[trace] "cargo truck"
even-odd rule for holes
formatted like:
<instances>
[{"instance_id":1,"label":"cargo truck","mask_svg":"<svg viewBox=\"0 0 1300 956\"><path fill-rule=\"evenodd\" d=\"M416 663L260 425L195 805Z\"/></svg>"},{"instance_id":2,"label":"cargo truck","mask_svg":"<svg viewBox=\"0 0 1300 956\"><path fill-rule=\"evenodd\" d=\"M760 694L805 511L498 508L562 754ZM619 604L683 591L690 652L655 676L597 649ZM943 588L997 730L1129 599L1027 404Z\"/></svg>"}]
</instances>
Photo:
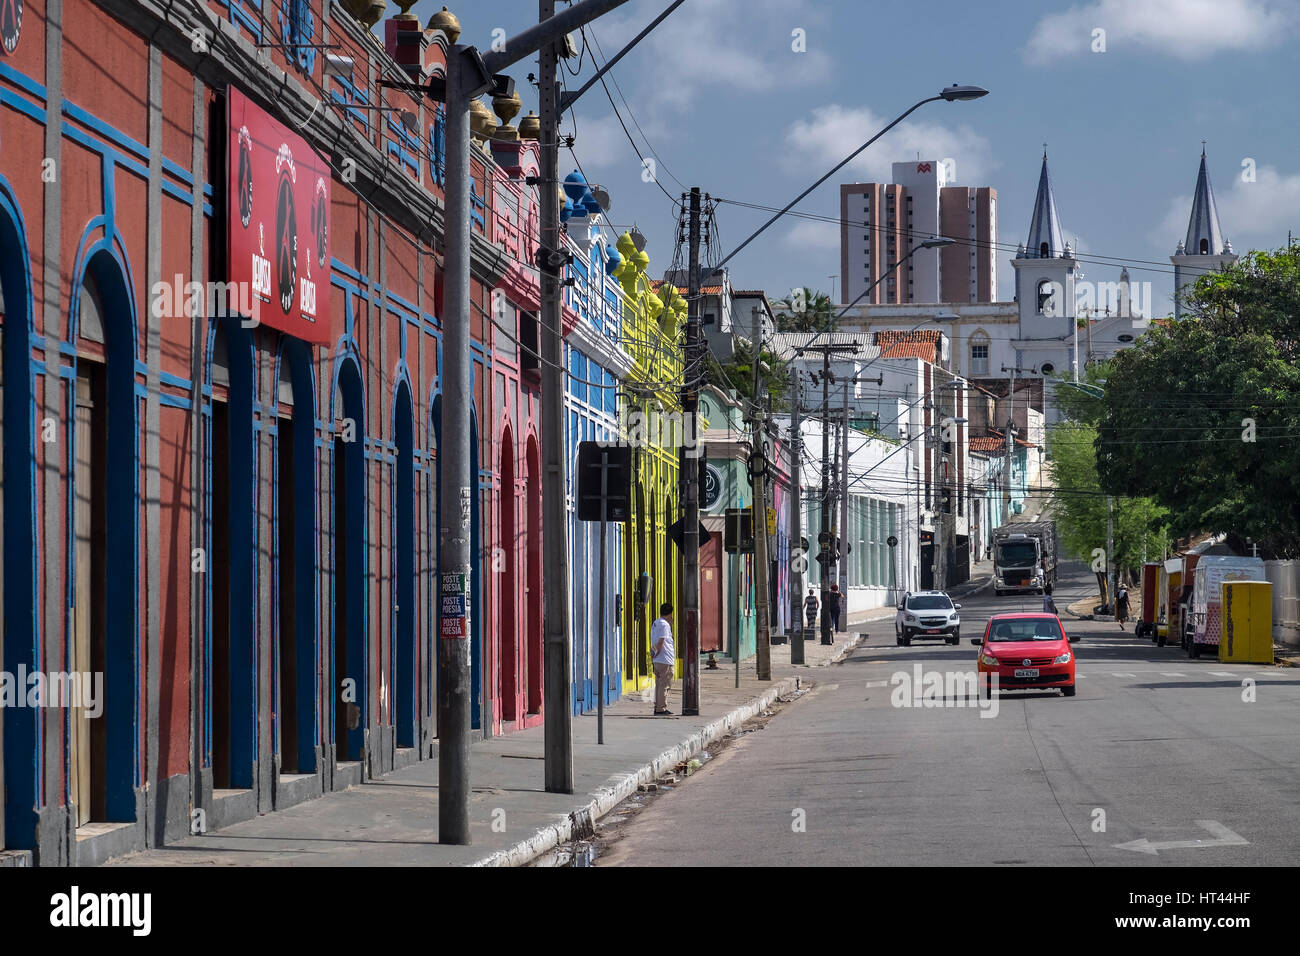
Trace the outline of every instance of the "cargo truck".
<instances>
[{"instance_id":1,"label":"cargo truck","mask_svg":"<svg viewBox=\"0 0 1300 956\"><path fill-rule=\"evenodd\" d=\"M1028 592L1042 594L1047 583L1055 586L1059 545L1055 522L1049 520L1002 525L993 532L994 569L994 589L997 596Z\"/></svg>"}]
</instances>

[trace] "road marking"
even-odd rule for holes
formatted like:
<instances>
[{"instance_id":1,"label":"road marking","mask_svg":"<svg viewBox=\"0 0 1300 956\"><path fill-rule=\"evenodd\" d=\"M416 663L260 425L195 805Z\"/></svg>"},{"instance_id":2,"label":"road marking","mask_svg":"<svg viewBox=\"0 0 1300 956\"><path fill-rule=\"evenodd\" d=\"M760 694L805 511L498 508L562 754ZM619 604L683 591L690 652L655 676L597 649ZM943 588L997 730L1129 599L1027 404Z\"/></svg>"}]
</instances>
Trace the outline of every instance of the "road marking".
<instances>
[{"instance_id":1,"label":"road marking","mask_svg":"<svg viewBox=\"0 0 1300 956\"><path fill-rule=\"evenodd\" d=\"M1134 673L1122 672L1116 672L1111 675L1112 676L1123 678L1136 678L1137 675Z\"/></svg>"},{"instance_id":2,"label":"road marking","mask_svg":"<svg viewBox=\"0 0 1300 956\"><path fill-rule=\"evenodd\" d=\"M1187 674L1180 672L1160 672L1162 676L1171 677L1185 677Z\"/></svg>"},{"instance_id":3,"label":"road marking","mask_svg":"<svg viewBox=\"0 0 1300 956\"><path fill-rule=\"evenodd\" d=\"M1212 676L1223 677L1232 677L1237 676L1231 672L1216 671L1218 672L1209 672Z\"/></svg>"},{"instance_id":4,"label":"road marking","mask_svg":"<svg viewBox=\"0 0 1300 956\"><path fill-rule=\"evenodd\" d=\"M1194 823L1216 836L1211 840L1202 839L1154 842L1145 838L1120 844L1115 844L1114 848L1130 850L1151 855L1157 855L1159 850L1190 848L1202 848L1249 845L1248 841L1225 826L1213 820L1199 820Z\"/></svg>"}]
</instances>

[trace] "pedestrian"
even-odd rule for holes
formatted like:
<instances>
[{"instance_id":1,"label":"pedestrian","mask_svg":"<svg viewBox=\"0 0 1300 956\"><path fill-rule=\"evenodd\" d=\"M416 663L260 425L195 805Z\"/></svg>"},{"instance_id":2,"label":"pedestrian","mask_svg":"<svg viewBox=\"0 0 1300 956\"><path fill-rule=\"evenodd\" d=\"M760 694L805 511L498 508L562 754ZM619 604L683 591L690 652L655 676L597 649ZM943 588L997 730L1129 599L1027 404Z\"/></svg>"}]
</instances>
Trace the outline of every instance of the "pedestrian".
<instances>
[{"instance_id":1,"label":"pedestrian","mask_svg":"<svg viewBox=\"0 0 1300 956\"><path fill-rule=\"evenodd\" d=\"M1128 619L1129 607L1129 597L1127 588L1122 584L1120 584L1117 592L1116 609L1116 616L1120 629L1123 630L1125 621Z\"/></svg>"},{"instance_id":2,"label":"pedestrian","mask_svg":"<svg viewBox=\"0 0 1300 956\"><path fill-rule=\"evenodd\" d=\"M674 606L670 603L666 602L661 605L660 617L656 619L651 628L651 644L656 693L654 715L673 715L666 707L666 698L672 680L675 661L675 652L671 621Z\"/></svg>"},{"instance_id":3,"label":"pedestrian","mask_svg":"<svg viewBox=\"0 0 1300 956\"><path fill-rule=\"evenodd\" d=\"M1049 581L1044 587L1043 604L1043 612L1052 614L1059 617L1059 611L1052 597L1053 587Z\"/></svg>"},{"instance_id":4,"label":"pedestrian","mask_svg":"<svg viewBox=\"0 0 1300 956\"><path fill-rule=\"evenodd\" d=\"M826 608L827 612L830 617L833 631L838 631L841 608L841 596L837 584L833 584L826 598Z\"/></svg>"},{"instance_id":5,"label":"pedestrian","mask_svg":"<svg viewBox=\"0 0 1300 956\"><path fill-rule=\"evenodd\" d=\"M810 589L807 594L804 604L804 608L807 627L811 629L816 627L819 604L814 592Z\"/></svg>"}]
</instances>

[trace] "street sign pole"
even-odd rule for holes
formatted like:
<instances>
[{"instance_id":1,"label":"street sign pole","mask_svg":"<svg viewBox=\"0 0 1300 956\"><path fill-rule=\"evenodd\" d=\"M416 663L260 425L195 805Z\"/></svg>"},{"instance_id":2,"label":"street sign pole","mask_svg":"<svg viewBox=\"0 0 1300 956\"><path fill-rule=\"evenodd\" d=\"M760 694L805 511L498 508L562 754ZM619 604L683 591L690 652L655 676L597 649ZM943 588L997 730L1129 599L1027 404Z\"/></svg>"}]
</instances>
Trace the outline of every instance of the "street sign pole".
<instances>
[{"instance_id":1,"label":"street sign pole","mask_svg":"<svg viewBox=\"0 0 1300 956\"><path fill-rule=\"evenodd\" d=\"M608 480L608 451L602 448L601 455L600 534L600 559L597 624L599 644L598 658L599 681L597 699L597 716L598 744L604 745L603 723L606 676L606 591Z\"/></svg>"}]
</instances>

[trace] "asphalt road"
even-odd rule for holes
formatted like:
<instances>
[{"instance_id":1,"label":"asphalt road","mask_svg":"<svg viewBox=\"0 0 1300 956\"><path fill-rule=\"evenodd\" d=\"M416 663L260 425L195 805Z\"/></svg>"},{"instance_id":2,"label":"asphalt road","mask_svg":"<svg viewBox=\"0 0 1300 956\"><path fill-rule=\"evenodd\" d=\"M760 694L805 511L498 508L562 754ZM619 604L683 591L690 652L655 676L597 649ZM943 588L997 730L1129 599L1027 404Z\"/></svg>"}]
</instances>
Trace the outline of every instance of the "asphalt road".
<instances>
[{"instance_id":1,"label":"asphalt road","mask_svg":"<svg viewBox=\"0 0 1300 956\"><path fill-rule=\"evenodd\" d=\"M891 621L866 626L871 637L844 662L817 674L817 689L784 709L761 730L742 737L682 784L653 801L631 821L596 865L978 865L1300 865L1300 673L1293 669L1189 659L1176 647L1159 648L1110 622L1065 621L1068 634L1076 636L1078 696L1067 700L1056 691L1004 692L995 703L946 698L944 707L894 707L896 672L911 678L916 663L926 671L974 671L976 650L969 642L995 610L1040 609L1041 598L995 597L988 592L963 600L963 638L960 647L930 642L896 647ZM1081 564L1070 568L1055 596L1060 608L1084 595L1093 578Z\"/></svg>"}]
</instances>

